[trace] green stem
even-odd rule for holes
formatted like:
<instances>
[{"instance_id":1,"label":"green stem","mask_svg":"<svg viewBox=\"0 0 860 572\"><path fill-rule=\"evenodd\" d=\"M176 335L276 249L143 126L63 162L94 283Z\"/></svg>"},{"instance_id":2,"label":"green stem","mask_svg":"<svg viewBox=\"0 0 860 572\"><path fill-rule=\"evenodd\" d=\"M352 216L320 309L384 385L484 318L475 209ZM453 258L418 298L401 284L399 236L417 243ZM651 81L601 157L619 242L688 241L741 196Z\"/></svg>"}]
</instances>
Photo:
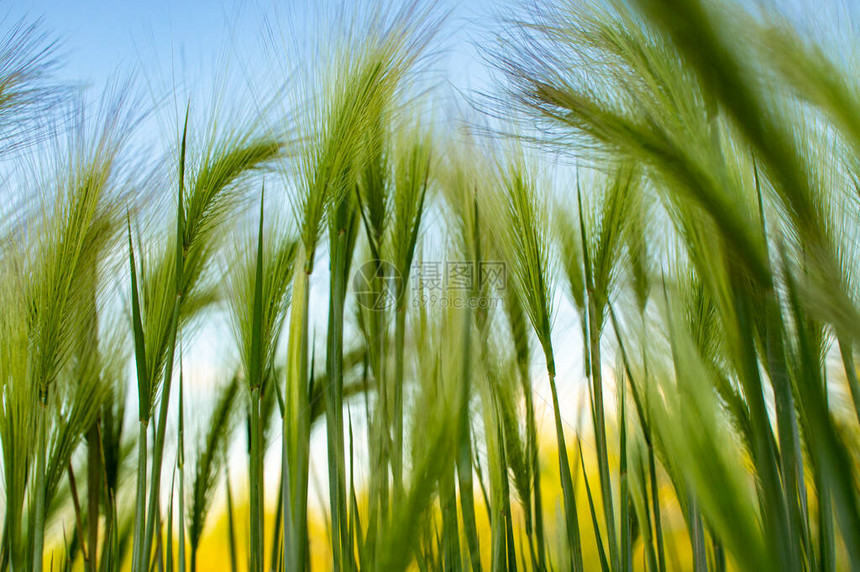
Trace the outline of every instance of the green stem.
<instances>
[{"instance_id":1,"label":"green stem","mask_svg":"<svg viewBox=\"0 0 860 572\"><path fill-rule=\"evenodd\" d=\"M487 438L488 471L490 475L490 495L487 509L490 521L491 537L490 568L491 572L504 571L507 565L506 554L506 538L504 490L503 482L508 470L504 453L503 433L495 399L489 395L486 400L485 411L485 422L487 426L495 428Z\"/></svg>"},{"instance_id":2,"label":"green stem","mask_svg":"<svg viewBox=\"0 0 860 572\"><path fill-rule=\"evenodd\" d=\"M443 522L442 529L442 542L444 558L444 570L457 570L461 569L459 534L457 519L454 465L444 471L439 481L440 501Z\"/></svg>"},{"instance_id":3,"label":"green stem","mask_svg":"<svg viewBox=\"0 0 860 572\"><path fill-rule=\"evenodd\" d=\"M99 527L99 505L101 481L101 464L100 443L97 420L88 431L87 436L87 525L88 540L87 545L90 557L89 570L98 570L97 562Z\"/></svg>"},{"instance_id":4,"label":"green stem","mask_svg":"<svg viewBox=\"0 0 860 572\"><path fill-rule=\"evenodd\" d=\"M347 526L346 511L345 452L342 411L343 403L343 320L346 291L346 272L347 260L346 245L347 237L345 231L339 230L332 241L332 253L327 348L327 368L328 382L325 387L326 401L326 424L329 464L329 494L331 517L331 542L333 557L333 569L337 572L343 569L352 569L353 554Z\"/></svg>"},{"instance_id":5,"label":"green stem","mask_svg":"<svg viewBox=\"0 0 860 572\"><path fill-rule=\"evenodd\" d=\"M38 458L37 462L36 479L35 519L32 568L34 572L41 572L43 567L44 533L46 514L46 456L47 452L46 437L47 411L47 390L39 390L45 394L40 396L40 401L37 411L37 450Z\"/></svg>"},{"instance_id":6,"label":"green stem","mask_svg":"<svg viewBox=\"0 0 860 572\"><path fill-rule=\"evenodd\" d=\"M704 533L702 519L694 496L691 489L689 492L688 513L687 517L692 547L693 565L694 572L708 572Z\"/></svg>"},{"instance_id":7,"label":"green stem","mask_svg":"<svg viewBox=\"0 0 860 572\"><path fill-rule=\"evenodd\" d=\"M784 345L785 334L778 301L774 296L768 296L765 302L767 319L765 334L765 350L776 410L777 428L779 447L777 452L787 506L789 545L794 546L802 545L806 551L811 548L805 524L805 486L803 465L799 434ZM796 562L800 563L801 557L798 552Z\"/></svg>"},{"instance_id":8,"label":"green stem","mask_svg":"<svg viewBox=\"0 0 860 572\"><path fill-rule=\"evenodd\" d=\"M648 489L649 483L644 464L638 464L638 479L640 486L640 491L642 502L641 504L634 501L635 515L642 524L641 528L643 549L644 554L643 563L647 562L646 569L655 572L660 570L658 565L655 547L654 546L654 537Z\"/></svg>"},{"instance_id":9,"label":"green stem","mask_svg":"<svg viewBox=\"0 0 860 572\"><path fill-rule=\"evenodd\" d=\"M819 509L818 513L819 542L819 550L820 570L823 572L835 572L836 568L836 547L832 500L828 487L825 485L819 487ZM818 479L820 484L823 479Z\"/></svg>"},{"instance_id":10,"label":"green stem","mask_svg":"<svg viewBox=\"0 0 860 572\"><path fill-rule=\"evenodd\" d=\"M148 570L157 512L160 508L160 482L171 386L172 382L172 375L181 302L182 296L177 294L174 303L170 337L164 369L164 378L161 396L162 396L155 436L151 474L150 492L146 523L145 540L142 565Z\"/></svg>"},{"instance_id":11,"label":"green stem","mask_svg":"<svg viewBox=\"0 0 860 572\"><path fill-rule=\"evenodd\" d=\"M582 451L581 441L578 443L580 466L583 470L582 473L586 490L586 494L596 543L598 550L598 556L602 572L611 572L611 568L606 556L602 537L595 507L594 499L590 485Z\"/></svg>"},{"instance_id":12,"label":"green stem","mask_svg":"<svg viewBox=\"0 0 860 572\"><path fill-rule=\"evenodd\" d=\"M592 391L594 402L594 421L595 427L599 474L607 537L612 568L617 570L620 566L618 544L616 532L606 433L605 410L603 398L603 388L601 364L600 335L600 328L597 323L597 311L593 297L589 295L589 324L591 359L591 368Z\"/></svg>"},{"instance_id":13,"label":"green stem","mask_svg":"<svg viewBox=\"0 0 860 572\"><path fill-rule=\"evenodd\" d=\"M166 572L173 572L174 568L173 532L173 524L174 520L173 515L175 483L176 472L174 467L170 491L170 500L168 505L166 535L165 550Z\"/></svg>"},{"instance_id":14,"label":"green stem","mask_svg":"<svg viewBox=\"0 0 860 572\"><path fill-rule=\"evenodd\" d=\"M659 496L658 483L656 469L656 461L653 446L649 440L648 447L649 473L650 478L651 496L653 508L656 541L657 547L657 555L659 567L659 572L666 572L666 562L663 535L662 527L661 506Z\"/></svg>"},{"instance_id":15,"label":"green stem","mask_svg":"<svg viewBox=\"0 0 860 572\"><path fill-rule=\"evenodd\" d=\"M185 523L185 505L184 482L184 420L183 377L180 369L179 402L178 458L179 500L178 498L179 511L179 533L178 544L179 572L185 572L186 568L185 539L186 528Z\"/></svg>"},{"instance_id":16,"label":"green stem","mask_svg":"<svg viewBox=\"0 0 860 572\"><path fill-rule=\"evenodd\" d=\"M460 383L461 392L459 404L461 408L459 416L460 424L458 435L459 443L456 464L464 531L466 538L471 563L474 570L481 570L480 551L474 505L474 490L472 478L472 464L471 429L469 419L469 403L471 395L471 388L472 366L471 362L472 328L473 315L470 308L466 308L463 313L462 336L463 353Z\"/></svg>"},{"instance_id":17,"label":"green stem","mask_svg":"<svg viewBox=\"0 0 860 572\"><path fill-rule=\"evenodd\" d=\"M132 572L148 572L142 563L143 555L143 548L144 518L146 502L146 490L147 446L147 439L148 425L146 421L142 420L139 424L137 489L135 511Z\"/></svg>"},{"instance_id":18,"label":"green stem","mask_svg":"<svg viewBox=\"0 0 860 572\"><path fill-rule=\"evenodd\" d=\"M533 398L531 390L531 384L528 378L528 370L521 372L526 409L526 423L528 434L527 446L532 475L534 524L535 542L537 550L537 561L539 570L546 570L545 544L540 473L539 448Z\"/></svg>"},{"instance_id":19,"label":"green stem","mask_svg":"<svg viewBox=\"0 0 860 572\"><path fill-rule=\"evenodd\" d=\"M393 411L394 431L392 453L392 467L395 504L398 505L403 493L403 388L405 349L406 309L402 300L406 293L402 290L397 295L398 303L395 318L395 368L393 382L394 397L393 402Z\"/></svg>"},{"instance_id":20,"label":"green stem","mask_svg":"<svg viewBox=\"0 0 860 572\"><path fill-rule=\"evenodd\" d=\"M510 498L510 486L507 478L501 479L502 489L502 494L504 521L505 528L507 561L506 564L508 572L517 572L515 543L513 532L512 514ZM508 467L505 452L506 446L503 431L499 431L503 434L500 440L501 446L501 458L502 466ZM504 474L507 475L507 469Z\"/></svg>"},{"instance_id":21,"label":"green stem","mask_svg":"<svg viewBox=\"0 0 860 572\"><path fill-rule=\"evenodd\" d=\"M75 529L78 536L82 555L83 557L85 570L91 570L91 564L89 560L88 548L85 539L82 514L75 475L70 461L67 466L67 474L69 485L70 495L72 500L75 517Z\"/></svg>"},{"instance_id":22,"label":"green stem","mask_svg":"<svg viewBox=\"0 0 860 572\"><path fill-rule=\"evenodd\" d=\"M13 471L5 470L7 502L3 536L4 544L4 559L1 569L5 572L11 562L11 570L20 570L24 569L25 556L21 541L21 527L23 508L23 497L18 497L14 499L10 498L10 491L19 490L14 481ZM25 488L21 485L20 489Z\"/></svg>"},{"instance_id":23,"label":"green stem","mask_svg":"<svg viewBox=\"0 0 860 572\"><path fill-rule=\"evenodd\" d=\"M620 463L619 478L620 482L621 538L621 571L626 572L632 572L632 546L630 519L629 477L628 472L627 445L626 412L626 380L622 376L621 381L620 403Z\"/></svg>"},{"instance_id":24,"label":"green stem","mask_svg":"<svg viewBox=\"0 0 860 572\"><path fill-rule=\"evenodd\" d=\"M389 465L391 457L392 398L385 357L387 341L387 323L386 308L384 304L381 305L370 312L372 348L372 362L377 381L379 400L378 432L379 454L376 476L376 485L377 497L374 506L378 506L378 517L383 527L389 523ZM376 270L372 283L374 303L383 301L384 290L386 286L383 276L385 271L380 260L376 260ZM383 539L374 529L375 545Z\"/></svg>"},{"instance_id":25,"label":"green stem","mask_svg":"<svg viewBox=\"0 0 860 572\"><path fill-rule=\"evenodd\" d=\"M279 568L279 552L282 547L283 538L282 523L282 513L284 501L284 487L279 484L277 495L275 517L273 528L271 551L270 566L271 572L276 572ZM279 478L279 483L283 482Z\"/></svg>"},{"instance_id":26,"label":"green stem","mask_svg":"<svg viewBox=\"0 0 860 572\"><path fill-rule=\"evenodd\" d=\"M262 474L261 419L261 393L259 387L253 387L251 391L250 405L251 413L250 441L251 445L249 468L250 476L249 491L250 499L250 572L263 572L263 540L262 536L263 514Z\"/></svg>"},{"instance_id":27,"label":"green stem","mask_svg":"<svg viewBox=\"0 0 860 572\"><path fill-rule=\"evenodd\" d=\"M265 365L262 346L263 322L264 245L264 189L261 190L260 213L256 259L256 273L254 285L252 332L251 337L251 353L247 367L250 395L250 446L249 457L250 549L249 563L251 572L262 572L263 566L264 501L263 478L263 454L261 416L261 404ZM229 501L230 499L229 476L227 488ZM231 536L232 540L232 508L231 510Z\"/></svg>"},{"instance_id":28,"label":"green stem","mask_svg":"<svg viewBox=\"0 0 860 572\"><path fill-rule=\"evenodd\" d=\"M284 416L284 430L289 476L292 487L285 489L285 495L290 496L290 502L285 504L285 510L292 508L289 516L291 540L285 553L285 570L303 572L308 565L307 506L310 425L308 359L308 323L309 279L313 264L303 246L296 261L296 271L292 293L293 297L288 345L287 410L292 417L288 426L288 416Z\"/></svg>"},{"instance_id":29,"label":"green stem","mask_svg":"<svg viewBox=\"0 0 860 572\"><path fill-rule=\"evenodd\" d=\"M565 515L568 546L571 552L573 561L573 571L578 572L583 572L582 557L582 551L577 508L566 445L555 379L554 360L550 349L547 356L548 368L548 377L551 390L558 450L559 468L562 487Z\"/></svg>"},{"instance_id":30,"label":"green stem","mask_svg":"<svg viewBox=\"0 0 860 572\"><path fill-rule=\"evenodd\" d=\"M150 571L155 567L160 572L164 572L164 556L162 531L163 527L163 523L160 511L157 515L157 522L155 527L156 531L155 538L155 562L150 567Z\"/></svg>"},{"instance_id":31,"label":"green stem","mask_svg":"<svg viewBox=\"0 0 860 572\"><path fill-rule=\"evenodd\" d=\"M185 522L184 468L181 465L178 471L179 475L179 535L178 544L179 572L185 572L186 568L186 550L185 533L186 529Z\"/></svg>"},{"instance_id":32,"label":"green stem","mask_svg":"<svg viewBox=\"0 0 860 572\"><path fill-rule=\"evenodd\" d=\"M227 470L225 482L227 507L228 525L228 538L230 558L231 568L231 572L238 572L236 544L236 538L234 522L234 513L231 487L230 483L229 470ZM262 554L262 549L258 553L258 559ZM252 551L256 548L252 543ZM253 551L252 556L253 559Z\"/></svg>"},{"instance_id":33,"label":"green stem","mask_svg":"<svg viewBox=\"0 0 860 572\"><path fill-rule=\"evenodd\" d=\"M291 486L289 454L290 448L289 442L290 432L290 427L288 424L288 417L286 413L282 418L282 429L283 433L282 444L282 459L280 493L282 500L281 508L282 514L281 518L283 529L283 543L281 567L284 570L288 570L290 565L290 558L293 551L293 516L291 494ZM271 568L275 569L274 564Z\"/></svg>"}]
</instances>

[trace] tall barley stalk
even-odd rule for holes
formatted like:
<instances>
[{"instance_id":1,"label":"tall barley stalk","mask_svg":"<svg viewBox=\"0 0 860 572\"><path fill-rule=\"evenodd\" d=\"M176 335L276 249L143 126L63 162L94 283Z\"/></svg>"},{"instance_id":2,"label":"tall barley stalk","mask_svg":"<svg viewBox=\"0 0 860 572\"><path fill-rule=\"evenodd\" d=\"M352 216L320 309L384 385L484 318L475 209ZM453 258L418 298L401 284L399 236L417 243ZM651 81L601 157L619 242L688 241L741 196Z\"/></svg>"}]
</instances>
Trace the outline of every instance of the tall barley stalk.
<instances>
[{"instance_id":1,"label":"tall barley stalk","mask_svg":"<svg viewBox=\"0 0 860 572\"><path fill-rule=\"evenodd\" d=\"M329 479L329 496L331 519L331 542L333 554L333 568L337 571L343 570L348 571L355 569L353 542L348 523L348 508L346 486L346 465L343 412L343 352L344 338L343 325L349 272L358 229L358 216L354 198L349 194L329 212L329 236L331 263L328 328L327 335L326 367L328 382L325 387L326 415Z\"/></svg>"},{"instance_id":2,"label":"tall barley stalk","mask_svg":"<svg viewBox=\"0 0 860 572\"><path fill-rule=\"evenodd\" d=\"M296 244L287 234L266 230L264 223L264 193L261 192L259 220L255 246L252 241L239 241L244 247L237 255L239 259L235 273L229 277L228 287L235 331L243 366L243 372L249 398L249 482L251 569L259 571L263 569L264 509L263 467L265 449L264 424L271 411L263 407L263 390L271 392L275 377L275 355L289 306Z\"/></svg>"}]
</instances>

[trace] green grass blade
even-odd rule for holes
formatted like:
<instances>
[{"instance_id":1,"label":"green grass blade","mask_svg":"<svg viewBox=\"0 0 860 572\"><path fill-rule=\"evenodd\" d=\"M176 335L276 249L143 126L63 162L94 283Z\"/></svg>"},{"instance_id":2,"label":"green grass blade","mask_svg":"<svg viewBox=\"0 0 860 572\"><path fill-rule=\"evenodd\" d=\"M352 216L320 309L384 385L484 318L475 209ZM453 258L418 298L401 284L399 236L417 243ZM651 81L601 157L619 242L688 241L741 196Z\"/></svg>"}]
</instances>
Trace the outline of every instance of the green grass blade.
<instances>
[{"instance_id":1,"label":"green grass blade","mask_svg":"<svg viewBox=\"0 0 860 572\"><path fill-rule=\"evenodd\" d=\"M180 357L179 395L178 414L179 418L178 427L178 449L177 453L178 461L178 475L179 479L178 504L178 516L179 522L178 530L179 534L178 543L178 572L185 572L186 568L186 538L185 509L184 468L185 463L184 416L184 379L182 361L182 357Z\"/></svg>"},{"instance_id":2,"label":"green grass blade","mask_svg":"<svg viewBox=\"0 0 860 572\"><path fill-rule=\"evenodd\" d=\"M173 536L174 528L174 511L175 495L176 467L175 465L171 475L171 480L170 495L168 500L167 519L165 550L165 572L173 572L175 567L174 552L174 540Z\"/></svg>"},{"instance_id":3,"label":"green grass blade","mask_svg":"<svg viewBox=\"0 0 860 572\"><path fill-rule=\"evenodd\" d=\"M592 522L593 529L597 545L600 565L603 572L610 572L611 568L607 558L601 534L597 515L589 481L582 451L581 443L578 443L580 461L580 465L583 470L583 474Z\"/></svg>"},{"instance_id":4,"label":"green grass blade","mask_svg":"<svg viewBox=\"0 0 860 572\"><path fill-rule=\"evenodd\" d=\"M231 487L229 473L229 469L226 469L225 486L226 492L228 527L228 542L231 568L231 572L238 572L236 537L235 530L233 504ZM262 557L262 549L260 555Z\"/></svg>"},{"instance_id":5,"label":"green grass blade","mask_svg":"<svg viewBox=\"0 0 860 572\"><path fill-rule=\"evenodd\" d=\"M249 524L250 536L250 572L262 572L264 557L264 522L263 474L262 469L263 461L261 415L261 394L263 383L263 371L264 363L262 345L263 321L264 245L263 235L264 221L264 201L265 191L263 187L261 194L253 304L251 339L251 357L248 367L250 394L250 463L249 472L250 520Z\"/></svg>"}]
</instances>

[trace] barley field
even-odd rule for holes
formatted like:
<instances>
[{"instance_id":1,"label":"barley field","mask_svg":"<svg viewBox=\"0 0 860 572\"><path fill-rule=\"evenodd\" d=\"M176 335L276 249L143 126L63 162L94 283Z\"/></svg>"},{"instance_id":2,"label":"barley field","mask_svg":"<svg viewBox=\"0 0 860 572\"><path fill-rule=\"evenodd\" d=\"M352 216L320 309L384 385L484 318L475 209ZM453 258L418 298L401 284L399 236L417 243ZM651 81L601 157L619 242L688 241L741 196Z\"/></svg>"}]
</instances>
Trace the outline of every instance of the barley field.
<instances>
[{"instance_id":1,"label":"barley field","mask_svg":"<svg viewBox=\"0 0 860 572\"><path fill-rule=\"evenodd\" d=\"M860 571L860 386L854 352L860 339L860 48L855 38L809 22L777 0L529 0L495 8L472 39L488 80L477 89L451 89L438 65L449 37L451 10L432 0L368 1L326 9L300 39L287 11L258 30L266 49L243 56L266 69L267 82L245 81L241 91L215 77L208 98L175 82L164 91L147 75L123 68L103 87L66 81L61 43L38 15L0 21L0 495L3 517L0 572L11 571L537 571Z\"/></svg>"}]
</instances>

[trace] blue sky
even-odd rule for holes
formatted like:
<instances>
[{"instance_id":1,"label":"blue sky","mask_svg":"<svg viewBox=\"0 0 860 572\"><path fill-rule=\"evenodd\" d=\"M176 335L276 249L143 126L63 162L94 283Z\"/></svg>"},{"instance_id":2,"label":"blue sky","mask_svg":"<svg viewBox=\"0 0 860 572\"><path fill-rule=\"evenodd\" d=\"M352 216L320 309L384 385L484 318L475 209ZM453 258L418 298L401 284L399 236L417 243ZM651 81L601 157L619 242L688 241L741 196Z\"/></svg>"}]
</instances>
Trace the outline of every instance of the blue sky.
<instances>
[{"instance_id":1,"label":"blue sky","mask_svg":"<svg viewBox=\"0 0 860 572\"><path fill-rule=\"evenodd\" d=\"M215 71L219 58L225 51L245 57L242 62L257 61L262 52L264 20L283 22L286 9L291 11L290 19L312 19L308 6L322 4L305 0L173 0L16 0L12 2L0 2L0 13L12 20L41 17L47 31L59 40L63 63L60 73L62 78L99 87L117 70L136 69L146 77L201 76ZM485 77L469 40L483 28L493 2L486 0L444 0L438 3L442 11L450 10L450 16L439 38L447 51L442 64L456 83L471 84ZM326 4L349 6L356 3L330 1ZM379 5L401 5L404 0L393 0Z\"/></svg>"},{"instance_id":2,"label":"blue sky","mask_svg":"<svg viewBox=\"0 0 860 572\"><path fill-rule=\"evenodd\" d=\"M42 17L47 29L58 37L65 63L61 72L65 78L99 84L117 68L139 64L145 54L158 50L164 55L175 54L197 58L213 48L217 49L228 36L229 7L216 2L155 0L138 2L121 0L117 2L98 0L19 0L11 7L6 7L13 20L21 16ZM235 20L236 31L241 33L250 22L246 15Z\"/></svg>"},{"instance_id":3,"label":"blue sky","mask_svg":"<svg viewBox=\"0 0 860 572\"><path fill-rule=\"evenodd\" d=\"M60 71L61 78L100 87L113 72L135 68L145 79L163 82L178 78L197 81L211 79L220 65L219 56L225 53L238 54L243 66L259 61L264 41L262 35L264 19L284 22L287 9L293 19L308 19L310 6L329 5L399 6L407 0L316 0L5 0L0 0L0 14L14 20L23 17L44 19L45 29L59 40L64 64ZM517 5L513 0L438 0L441 11L451 11L440 37L447 54L440 61L446 78L460 88L486 87L487 75L470 42L488 30L491 7ZM802 25L814 29L820 37L839 43L856 36L860 3L856 0L739 0L745 2L777 5Z\"/></svg>"}]
</instances>

